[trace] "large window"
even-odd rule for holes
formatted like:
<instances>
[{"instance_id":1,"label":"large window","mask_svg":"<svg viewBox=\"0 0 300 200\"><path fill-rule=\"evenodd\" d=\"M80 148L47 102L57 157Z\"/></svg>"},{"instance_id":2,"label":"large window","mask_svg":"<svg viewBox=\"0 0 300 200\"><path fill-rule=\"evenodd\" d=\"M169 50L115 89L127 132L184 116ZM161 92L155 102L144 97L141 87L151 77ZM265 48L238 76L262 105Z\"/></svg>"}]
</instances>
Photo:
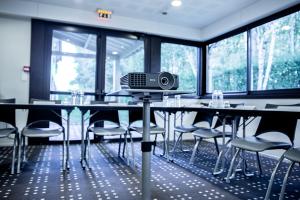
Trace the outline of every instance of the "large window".
<instances>
[{"instance_id":1,"label":"large window","mask_svg":"<svg viewBox=\"0 0 300 200\"><path fill-rule=\"evenodd\" d=\"M246 91L247 81L247 32L228 38L212 44L208 45L207 71L207 79L206 92L211 93L215 90L221 90L224 92L241 92Z\"/></svg>"},{"instance_id":2,"label":"large window","mask_svg":"<svg viewBox=\"0 0 300 200\"><path fill-rule=\"evenodd\" d=\"M120 89L120 78L130 72L144 72L144 42L140 40L116 37L107 37L106 48L106 53L105 76L105 92L107 93L115 91Z\"/></svg>"},{"instance_id":3,"label":"large window","mask_svg":"<svg viewBox=\"0 0 300 200\"><path fill-rule=\"evenodd\" d=\"M184 90L196 92L197 90L197 78L199 50L197 47L175 44L165 43L161 43L161 71L165 71L179 75L179 90Z\"/></svg>"},{"instance_id":4,"label":"large window","mask_svg":"<svg viewBox=\"0 0 300 200\"><path fill-rule=\"evenodd\" d=\"M76 103L88 103L92 100L94 100L94 95L88 95L85 93L95 94L96 64L96 48L97 44L96 42L97 35L91 34L79 33L57 30L53 30L51 58L51 65L50 88L51 94L49 99L61 100L63 104ZM71 129L73 134L70 135L70 140L77 140L80 138L81 116L81 112L76 108L71 114ZM53 137L49 140L62 140L62 135L57 137ZM75 94L77 97L75 102L73 101ZM64 117L66 117L66 112L63 112ZM80 98L82 98L82 102L80 102ZM73 98L71 95L73 92ZM80 97L84 93L86 94Z\"/></svg>"},{"instance_id":5,"label":"large window","mask_svg":"<svg viewBox=\"0 0 300 200\"><path fill-rule=\"evenodd\" d=\"M51 70L50 91L60 91L69 92L73 90L80 90L84 92L95 92L96 58L96 35L90 34L69 32L65 31L54 30L53 33L52 43L51 66Z\"/></svg>"},{"instance_id":6,"label":"large window","mask_svg":"<svg viewBox=\"0 0 300 200\"><path fill-rule=\"evenodd\" d=\"M251 78L252 76L251 87L252 90L262 90L283 89L300 88L300 11L287 16L270 22L251 30L251 40L252 50L251 55L252 71Z\"/></svg>"}]
</instances>

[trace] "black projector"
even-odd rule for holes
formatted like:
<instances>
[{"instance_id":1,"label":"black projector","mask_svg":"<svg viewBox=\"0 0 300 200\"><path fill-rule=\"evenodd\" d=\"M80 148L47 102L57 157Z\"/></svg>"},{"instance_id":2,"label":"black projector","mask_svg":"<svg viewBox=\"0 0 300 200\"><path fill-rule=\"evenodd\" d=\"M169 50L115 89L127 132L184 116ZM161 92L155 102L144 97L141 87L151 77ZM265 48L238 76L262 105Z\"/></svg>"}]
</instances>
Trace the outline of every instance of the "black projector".
<instances>
[{"instance_id":1,"label":"black projector","mask_svg":"<svg viewBox=\"0 0 300 200\"><path fill-rule=\"evenodd\" d=\"M175 90L177 89L179 84L178 77L177 75L166 72L154 73L150 73L132 72L134 73L129 73L126 75L120 78L121 84L121 88L124 89L129 89L127 88L134 89L152 89L171 90Z\"/></svg>"}]
</instances>

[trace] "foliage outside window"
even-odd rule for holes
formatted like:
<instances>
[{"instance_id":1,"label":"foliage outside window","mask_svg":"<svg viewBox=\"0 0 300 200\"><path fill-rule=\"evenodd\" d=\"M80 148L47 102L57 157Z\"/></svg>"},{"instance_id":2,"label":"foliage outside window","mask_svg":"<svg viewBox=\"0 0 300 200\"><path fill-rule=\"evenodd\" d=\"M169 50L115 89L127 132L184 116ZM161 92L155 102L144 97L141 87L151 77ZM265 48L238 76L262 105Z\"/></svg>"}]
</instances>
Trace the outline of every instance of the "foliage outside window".
<instances>
[{"instance_id":1,"label":"foliage outside window","mask_svg":"<svg viewBox=\"0 0 300 200\"><path fill-rule=\"evenodd\" d=\"M175 74L179 75L179 90L183 90L197 92L197 88L198 54L198 48L196 47L183 45L166 43L161 43L161 71L166 71Z\"/></svg>"},{"instance_id":2,"label":"foliage outside window","mask_svg":"<svg viewBox=\"0 0 300 200\"><path fill-rule=\"evenodd\" d=\"M300 11L287 16L270 22L251 30L251 34L252 56L251 54L252 71L251 78L252 76L251 89L254 90L264 90L281 89L300 88Z\"/></svg>"},{"instance_id":3,"label":"foliage outside window","mask_svg":"<svg viewBox=\"0 0 300 200\"><path fill-rule=\"evenodd\" d=\"M211 93L215 90L221 90L224 92L241 92L246 91L247 81L247 33L245 32L238 35L213 43L208 46L207 71L207 85L206 92Z\"/></svg>"}]
</instances>

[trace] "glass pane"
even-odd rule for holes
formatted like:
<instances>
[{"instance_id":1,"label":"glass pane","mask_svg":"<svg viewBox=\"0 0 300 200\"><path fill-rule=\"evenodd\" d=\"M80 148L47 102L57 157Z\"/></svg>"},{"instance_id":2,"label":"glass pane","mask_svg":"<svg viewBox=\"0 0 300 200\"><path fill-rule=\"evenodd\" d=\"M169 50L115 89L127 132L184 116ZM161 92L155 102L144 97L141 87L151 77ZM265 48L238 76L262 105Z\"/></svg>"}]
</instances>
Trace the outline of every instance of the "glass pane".
<instances>
[{"instance_id":1,"label":"glass pane","mask_svg":"<svg viewBox=\"0 0 300 200\"><path fill-rule=\"evenodd\" d=\"M251 57L252 65L252 75L251 90L268 90L277 89L300 88L300 11L287 16L260 26L251 30L251 37L252 53Z\"/></svg>"},{"instance_id":2,"label":"glass pane","mask_svg":"<svg viewBox=\"0 0 300 200\"><path fill-rule=\"evenodd\" d=\"M51 66L51 70L50 91L63 91L80 90L86 92L95 92L96 60L96 35L81 33L77 33L62 31L53 30L52 47Z\"/></svg>"},{"instance_id":3,"label":"glass pane","mask_svg":"<svg viewBox=\"0 0 300 200\"><path fill-rule=\"evenodd\" d=\"M179 75L179 90L184 90L197 92L197 88L198 54L198 48L190 46L175 44L165 43L161 43L161 71L164 71Z\"/></svg>"},{"instance_id":4,"label":"glass pane","mask_svg":"<svg viewBox=\"0 0 300 200\"><path fill-rule=\"evenodd\" d=\"M120 84L120 78L130 72L144 72L144 42L139 40L115 37L107 37L106 50L106 57L105 80L105 92L107 93L115 91L121 89Z\"/></svg>"},{"instance_id":5,"label":"glass pane","mask_svg":"<svg viewBox=\"0 0 300 200\"><path fill-rule=\"evenodd\" d=\"M240 34L220 41L209 45L208 48L207 71L207 85L206 92L211 93L215 90L220 90L224 92L239 92L246 91L247 81L247 32Z\"/></svg>"}]
</instances>

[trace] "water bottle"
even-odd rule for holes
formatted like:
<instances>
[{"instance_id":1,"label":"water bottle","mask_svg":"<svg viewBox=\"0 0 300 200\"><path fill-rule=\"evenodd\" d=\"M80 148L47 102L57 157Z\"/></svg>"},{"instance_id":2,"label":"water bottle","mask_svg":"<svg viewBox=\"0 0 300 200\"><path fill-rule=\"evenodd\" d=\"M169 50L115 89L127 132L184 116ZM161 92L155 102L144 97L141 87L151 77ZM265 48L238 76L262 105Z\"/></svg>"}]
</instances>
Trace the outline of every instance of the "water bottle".
<instances>
[{"instance_id":1,"label":"water bottle","mask_svg":"<svg viewBox=\"0 0 300 200\"><path fill-rule=\"evenodd\" d=\"M84 101L84 92L83 91L79 91L78 95L79 93L79 104L82 105L83 105Z\"/></svg>"},{"instance_id":2,"label":"water bottle","mask_svg":"<svg viewBox=\"0 0 300 200\"><path fill-rule=\"evenodd\" d=\"M224 108L224 107L223 92L220 90L218 90L218 96L217 94L218 98L218 107L220 108Z\"/></svg>"},{"instance_id":3,"label":"water bottle","mask_svg":"<svg viewBox=\"0 0 300 200\"><path fill-rule=\"evenodd\" d=\"M215 108L218 106L218 91L216 90L214 90L212 94L212 107Z\"/></svg>"}]
</instances>

